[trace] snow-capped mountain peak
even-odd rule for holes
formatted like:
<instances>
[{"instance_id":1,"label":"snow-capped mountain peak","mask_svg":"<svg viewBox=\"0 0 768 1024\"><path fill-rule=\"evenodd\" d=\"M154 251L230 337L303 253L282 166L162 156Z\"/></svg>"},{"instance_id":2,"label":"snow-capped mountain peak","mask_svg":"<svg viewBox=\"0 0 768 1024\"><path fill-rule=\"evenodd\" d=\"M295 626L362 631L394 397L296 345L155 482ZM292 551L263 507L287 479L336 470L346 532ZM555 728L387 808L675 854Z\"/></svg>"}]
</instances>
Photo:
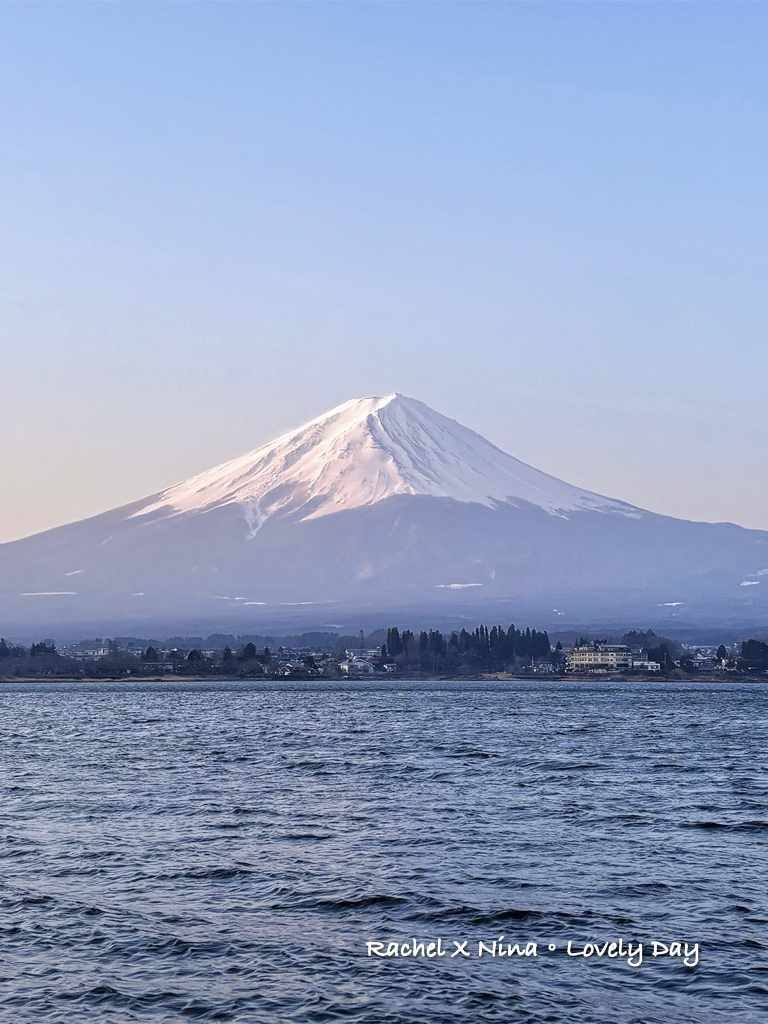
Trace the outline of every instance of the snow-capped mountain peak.
<instances>
[{"instance_id":1,"label":"snow-capped mountain peak","mask_svg":"<svg viewBox=\"0 0 768 1024\"><path fill-rule=\"evenodd\" d=\"M480 435L411 398L394 394L351 400L247 454L191 478L155 496L133 516L164 510L172 514L209 510L223 505L240 504L253 533L267 518L279 512L299 512L302 519L318 518L343 510L374 504L395 495L418 495L450 498L460 502L473 502L492 507L501 502L528 502L559 516L574 510L591 510L637 516L639 509L572 486L537 470L501 451Z\"/></svg>"},{"instance_id":2,"label":"snow-capped mountain peak","mask_svg":"<svg viewBox=\"0 0 768 1024\"><path fill-rule=\"evenodd\" d=\"M0 618L50 636L53 623L75 623L80 636L114 629L115 633L156 636L161 622L178 635L206 628L224 632L276 630L279 622L357 632L363 613L376 624L428 620L452 626L468 621L510 621L528 614L540 626L569 623L652 623L684 615L686 622L765 622L768 606L768 531L750 531L731 524L694 523L659 515L574 487L520 462L470 430L412 399L392 395L351 401L253 451L146 499L0 547Z\"/></svg>"}]
</instances>

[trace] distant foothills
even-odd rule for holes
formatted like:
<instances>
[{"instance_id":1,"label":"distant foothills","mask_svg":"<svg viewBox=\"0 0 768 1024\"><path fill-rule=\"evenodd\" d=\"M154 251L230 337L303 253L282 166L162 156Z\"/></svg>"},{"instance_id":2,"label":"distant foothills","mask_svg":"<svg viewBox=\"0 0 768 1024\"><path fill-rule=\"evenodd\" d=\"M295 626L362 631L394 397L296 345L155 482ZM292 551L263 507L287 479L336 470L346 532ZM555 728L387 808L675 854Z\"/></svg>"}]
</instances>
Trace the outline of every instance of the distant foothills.
<instances>
[{"instance_id":1,"label":"distant foothills","mask_svg":"<svg viewBox=\"0 0 768 1024\"><path fill-rule=\"evenodd\" d=\"M207 637L170 637L162 640L133 637L94 638L60 646L50 637L26 647L0 637L0 680L155 678L281 679L406 678L526 677L685 678L699 676L715 680L735 675L768 676L768 643L752 638L739 643L692 647L649 630L631 630L618 637L561 636L553 645L547 631L479 625L472 631L455 630L446 635L435 629L416 632L395 627L350 636L321 631L289 636L211 634Z\"/></svg>"}]
</instances>

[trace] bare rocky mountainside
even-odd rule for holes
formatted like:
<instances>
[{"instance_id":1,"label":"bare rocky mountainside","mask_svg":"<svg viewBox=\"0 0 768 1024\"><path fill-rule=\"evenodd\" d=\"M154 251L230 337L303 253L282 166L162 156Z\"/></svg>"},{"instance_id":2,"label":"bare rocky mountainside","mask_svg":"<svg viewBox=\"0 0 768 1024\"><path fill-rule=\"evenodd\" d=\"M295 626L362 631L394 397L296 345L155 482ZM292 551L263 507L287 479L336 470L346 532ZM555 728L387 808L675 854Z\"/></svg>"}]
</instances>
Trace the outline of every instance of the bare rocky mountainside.
<instances>
[{"instance_id":1,"label":"bare rocky mountainside","mask_svg":"<svg viewBox=\"0 0 768 1024\"><path fill-rule=\"evenodd\" d=\"M252 452L145 499L95 517L0 546L0 621L4 628L102 623L130 629L157 622L229 627L290 621L339 626L365 618L426 617L532 621L541 626L588 621L666 622L673 613L688 622L762 621L768 608L768 533L726 524L695 523L663 516L575 487L516 460L474 432L413 399L394 395L350 401Z\"/></svg>"}]
</instances>

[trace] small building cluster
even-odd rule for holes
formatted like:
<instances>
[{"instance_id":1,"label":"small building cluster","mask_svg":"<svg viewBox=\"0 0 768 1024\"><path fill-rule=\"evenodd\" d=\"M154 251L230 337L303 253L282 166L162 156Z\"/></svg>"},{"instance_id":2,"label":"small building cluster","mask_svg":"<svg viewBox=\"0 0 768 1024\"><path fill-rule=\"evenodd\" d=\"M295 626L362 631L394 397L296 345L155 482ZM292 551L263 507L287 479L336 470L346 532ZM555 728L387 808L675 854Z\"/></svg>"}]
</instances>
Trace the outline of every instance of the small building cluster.
<instances>
[{"instance_id":1,"label":"small building cluster","mask_svg":"<svg viewBox=\"0 0 768 1024\"><path fill-rule=\"evenodd\" d=\"M344 676L355 677L374 676L377 672L387 674L396 673L398 669L396 664L387 658L386 649L379 648L374 650L348 649L344 651L344 659L338 663L338 669Z\"/></svg>"}]
</instances>

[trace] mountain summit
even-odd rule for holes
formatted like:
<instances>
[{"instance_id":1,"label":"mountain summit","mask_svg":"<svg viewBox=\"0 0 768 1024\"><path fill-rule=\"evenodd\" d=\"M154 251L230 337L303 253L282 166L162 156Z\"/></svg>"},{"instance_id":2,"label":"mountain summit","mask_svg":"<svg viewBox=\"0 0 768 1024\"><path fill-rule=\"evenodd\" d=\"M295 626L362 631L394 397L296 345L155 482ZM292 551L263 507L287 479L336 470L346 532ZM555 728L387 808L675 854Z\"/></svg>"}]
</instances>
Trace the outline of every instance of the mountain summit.
<instances>
[{"instance_id":1,"label":"mountain summit","mask_svg":"<svg viewBox=\"0 0 768 1024\"><path fill-rule=\"evenodd\" d=\"M393 394L349 401L250 453L205 472L163 492L133 516L164 510L176 513L203 511L230 504L241 505L253 531L276 513L298 512L303 520L370 505L399 494L449 498L493 507L500 502L527 502L553 513L590 509L636 515L640 510L570 485L537 470L501 451L480 435L409 397Z\"/></svg>"},{"instance_id":2,"label":"mountain summit","mask_svg":"<svg viewBox=\"0 0 768 1024\"><path fill-rule=\"evenodd\" d=\"M531 621L539 625L616 622L655 625L676 616L690 622L758 622L768 611L768 533L730 525L695 523L658 515L560 481L506 454L478 434L413 399L393 394L350 401L249 453L142 500L89 519L0 546L0 621L4 632L73 629L149 635L156 629L241 631L286 623L359 628L359 622L472 623L477 616L499 621Z\"/></svg>"}]
</instances>

